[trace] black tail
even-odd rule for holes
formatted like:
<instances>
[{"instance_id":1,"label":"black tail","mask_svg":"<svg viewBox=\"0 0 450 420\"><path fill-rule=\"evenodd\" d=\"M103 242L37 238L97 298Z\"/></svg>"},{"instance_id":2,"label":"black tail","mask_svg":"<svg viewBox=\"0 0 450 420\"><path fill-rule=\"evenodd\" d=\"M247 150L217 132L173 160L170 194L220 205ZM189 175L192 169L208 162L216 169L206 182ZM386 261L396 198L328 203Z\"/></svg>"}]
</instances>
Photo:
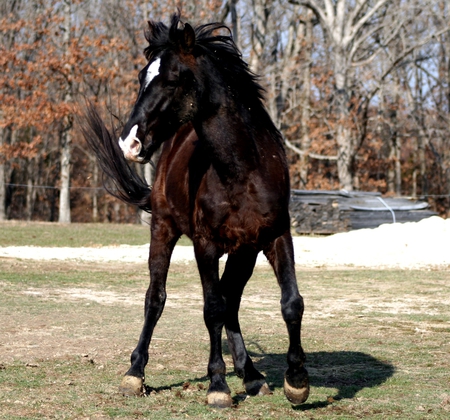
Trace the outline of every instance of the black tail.
<instances>
[{"instance_id":1,"label":"black tail","mask_svg":"<svg viewBox=\"0 0 450 420\"><path fill-rule=\"evenodd\" d=\"M112 195L129 204L134 205L147 212L151 213L151 204L150 202L151 190L149 186L126 161L116 139L106 126L95 108L92 104L88 104L85 113L84 118L80 122L81 130L86 141L97 157L104 174L103 180L103 184L106 190Z\"/></svg>"}]
</instances>

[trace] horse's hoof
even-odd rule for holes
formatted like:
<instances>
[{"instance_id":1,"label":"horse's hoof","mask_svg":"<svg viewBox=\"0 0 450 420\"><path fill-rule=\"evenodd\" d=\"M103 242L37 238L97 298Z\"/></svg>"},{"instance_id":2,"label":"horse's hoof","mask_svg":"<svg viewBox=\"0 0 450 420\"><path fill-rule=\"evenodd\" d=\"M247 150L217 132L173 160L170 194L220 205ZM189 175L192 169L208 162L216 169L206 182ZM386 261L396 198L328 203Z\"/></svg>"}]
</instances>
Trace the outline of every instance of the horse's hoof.
<instances>
[{"instance_id":1,"label":"horse's hoof","mask_svg":"<svg viewBox=\"0 0 450 420\"><path fill-rule=\"evenodd\" d=\"M310 388L309 383L309 379L307 370L303 367L297 369L288 369L285 374L284 388L284 392L286 397L291 403L295 404L300 404L306 401L309 395Z\"/></svg>"},{"instance_id":2,"label":"horse's hoof","mask_svg":"<svg viewBox=\"0 0 450 420\"><path fill-rule=\"evenodd\" d=\"M261 395L271 395L272 393L265 380L264 379L262 380L256 380L245 383L244 384L245 389L247 394L252 396Z\"/></svg>"},{"instance_id":3,"label":"horse's hoof","mask_svg":"<svg viewBox=\"0 0 450 420\"><path fill-rule=\"evenodd\" d=\"M298 388L291 386L285 378L284 385L284 392L286 397L291 403L296 405L305 402L308 398L310 389L308 380L304 381L305 382L303 386Z\"/></svg>"},{"instance_id":4,"label":"horse's hoof","mask_svg":"<svg viewBox=\"0 0 450 420\"><path fill-rule=\"evenodd\" d=\"M231 395L228 393L215 391L213 392L208 393L207 398L208 405L213 407L220 408L227 408L231 407L232 403Z\"/></svg>"},{"instance_id":5,"label":"horse's hoof","mask_svg":"<svg viewBox=\"0 0 450 420\"><path fill-rule=\"evenodd\" d=\"M133 376L126 375L123 378L119 387L119 391L122 395L127 396L142 396L144 393L143 379Z\"/></svg>"}]
</instances>

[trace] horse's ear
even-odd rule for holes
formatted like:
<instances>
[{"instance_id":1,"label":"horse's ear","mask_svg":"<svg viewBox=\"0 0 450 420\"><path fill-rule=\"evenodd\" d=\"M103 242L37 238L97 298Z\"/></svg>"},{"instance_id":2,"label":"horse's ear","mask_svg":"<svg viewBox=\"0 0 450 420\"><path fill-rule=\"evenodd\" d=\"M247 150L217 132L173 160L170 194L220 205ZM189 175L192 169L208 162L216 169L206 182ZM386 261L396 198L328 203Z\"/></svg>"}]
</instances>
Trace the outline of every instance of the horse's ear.
<instances>
[{"instance_id":1,"label":"horse's ear","mask_svg":"<svg viewBox=\"0 0 450 420\"><path fill-rule=\"evenodd\" d=\"M195 32L191 25L187 23L185 23L182 34L181 38L181 42L182 46L186 52L191 53L193 50L195 45L196 35L195 37Z\"/></svg>"},{"instance_id":2,"label":"horse's ear","mask_svg":"<svg viewBox=\"0 0 450 420\"><path fill-rule=\"evenodd\" d=\"M145 31L144 29L144 34L147 41L151 44L153 39L156 37L157 29L157 23L156 23L152 21L147 21L148 25L148 27Z\"/></svg>"},{"instance_id":3,"label":"horse's ear","mask_svg":"<svg viewBox=\"0 0 450 420\"><path fill-rule=\"evenodd\" d=\"M147 21L148 25L148 29L147 29L146 33L148 33L150 37L154 35L155 27L155 23L151 21Z\"/></svg>"}]
</instances>

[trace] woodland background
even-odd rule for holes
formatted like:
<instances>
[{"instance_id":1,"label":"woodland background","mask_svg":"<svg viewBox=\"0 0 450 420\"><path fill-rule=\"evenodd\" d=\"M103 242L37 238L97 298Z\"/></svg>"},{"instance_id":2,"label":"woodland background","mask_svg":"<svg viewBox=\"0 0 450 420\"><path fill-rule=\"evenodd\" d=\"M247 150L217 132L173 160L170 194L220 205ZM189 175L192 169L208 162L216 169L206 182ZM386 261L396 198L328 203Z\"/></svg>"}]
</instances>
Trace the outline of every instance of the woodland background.
<instances>
[{"instance_id":1,"label":"woodland background","mask_svg":"<svg viewBox=\"0 0 450 420\"><path fill-rule=\"evenodd\" d=\"M78 129L77 120L87 98L105 111L105 117L118 129L132 106L138 89L137 73L146 64L142 52L145 46L144 32L147 19L169 21L171 14L180 8L183 20L195 24L221 20L231 27L235 41L252 70L261 75L261 82L266 90L266 103L272 117L284 136L290 165L292 187L300 189L336 189L378 191L386 195L422 197L445 218L450 212L450 0L186 0L182 1L92 0L0 0L0 220L15 219L69 222L138 222L143 216L106 194L102 189L101 174ZM148 165L139 169L151 181L151 171Z\"/></svg>"}]
</instances>

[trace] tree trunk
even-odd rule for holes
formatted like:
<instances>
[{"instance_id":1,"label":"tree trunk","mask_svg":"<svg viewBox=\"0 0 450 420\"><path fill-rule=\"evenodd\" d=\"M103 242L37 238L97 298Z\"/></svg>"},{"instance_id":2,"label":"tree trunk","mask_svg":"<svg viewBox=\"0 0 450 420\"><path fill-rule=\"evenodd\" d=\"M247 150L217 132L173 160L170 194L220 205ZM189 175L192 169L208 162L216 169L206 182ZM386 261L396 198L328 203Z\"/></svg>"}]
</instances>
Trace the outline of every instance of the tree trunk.
<instances>
[{"instance_id":1,"label":"tree trunk","mask_svg":"<svg viewBox=\"0 0 450 420\"><path fill-rule=\"evenodd\" d=\"M272 0L252 0L253 12L254 14L253 19L253 25L251 39L252 47L249 65L252 71L258 74L260 70L260 63L266 44L266 36L268 19L270 15L272 4Z\"/></svg>"},{"instance_id":2,"label":"tree trunk","mask_svg":"<svg viewBox=\"0 0 450 420\"><path fill-rule=\"evenodd\" d=\"M422 106L426 102L423 96L422 85L423 87L423 81L420 73L417 67L415 75L416 83L415 91L416 89L415 100L416 98L415 105L414 104L416 121L418 127L417 156L417 165L419 169L421 192L422 196L428 194L428 182L426 174L426 154L427 136L425 128L425 111Z\"/></svg>"},{"instance_id":3,"label":"tree trunk","mask_svg":"<svg viewBox=\"0 0 450 420\"><path fill-rule=\"evenodd\" d=\"M231 18L231 27L232 31L233 39L238 48L241 49L239 32L240 34L240 19L238 15L236 5L238 1L239 0L230 0L229 3L230 12Z\"/></svg>"},{"instance_id":4,"label":"tree trunk","mask_svg":"<svg viewBox=\"0 0 450 420\"><path fill-rule=\"evenodd\" d=\"M0 163L0 221L2 221L6 220L6 188L5 169L5 165L4 163Z\"/></svg>"},{"instance_id":5,"label":"tree trunk","mask_svg":"<svg viewBox=\"0 0 450 420\"><path fill-rule=\"evenodd\" d=\"M35 179L35 169L34 171L35 166L32 158L27 163L27 179L26 202L26 221L32 221L33 210L36 196L36 190L34 186L33 179Z\"/></svg>"},{"instance_id":6,"label":"tree trunk","mask_svg":"<svg viewBox=\"0 0 450 420\"><path fill-rule=\"evenodd\" d=\"M450 32L440 37L441 46L440 51L439 80L442 80L441 89L442 100L440 100L441 110L446 108L446 112L442 127L441 141L443 145L448 145L442 149L442 171L444 175L445 185L444 194L446 194L446 198L442 200L446 209L447 217L450 217L450 149L448 141L450 138ZM439 2L439 7L440 15L444 21L448 21L450 10L450 4L449 0L443 0Z\"/></svg>"},{"instance_id":7,"label":"tree trunk","mask_svg":"<svg viewBox=\"0 0 450 420\"><path fill-rule=\"evenodd\" d=\"M401 195L401 163L400 159L401 153L401 143L399 138L395 129L390 137L389 148L389 167L387 177L387 189L389 193L393 193L398 196Z\"/></svg>"},{"instance_id":8,"label":"tree trunk","mask_svg":"<svg viewBox=\"0 0 450 420\"><path fill-rule=\"evenodd\" d=\"M340 188L347 191L353 191L353 184L352 167L354 150L353 152L351 137L351 130L345 126L345 122L337 125L336 136L336 141L338 146L337 165Z\"/></svg>"},{"instance_id":9,"label":"tree trunk","mask_svg":"<svg viewBox=\"0 0 450 420\"><path fill-rule=\"evenodd\" d=\"M387 185L389 193L393 193L400 197L401 193L401 138L399 135L399 131L398 111L400 104L400 97L399 92L401 88L400 82L396 76L395 81L395 94L391 92L390 96L394 96L394 103L390 104L390 109L384 111L388 114L388 118L390 122L389 127L390 128L388 140L389 148L389 167L387 177Z\"/></svg>"},{"instance_id":10,"label":"tree trunk","mask_svg":"<svg viewBox=\"0 0 450 420\"><path fill-rule=\"evenodd\" d=\"M59 199L60 203L59 210L59 223L71 223L70 200L70 168L71 148L70 144L71 140L71 135L68 128L62 133L61 146L61 158L60 163L61 167L60 172L60 194Z\"/></svg>"},{"instance_id":11,"label":"tree trunk","mask_svg":"<svg viewBox=\"0 0 450 420\"><path fill-rule=\"evenodd\" d=\"M336 141L338 150L337 157L337 163L338 177L341 189L348 191L353 191L353 168L354 150L349 118L349 103L351 94L348 86L349 74L349 66L347 62L347 58L345 52L339 46L335 46L333 50L333 64L335 79L335 94L336 130Z\"/></svg>"},{"instance_id":12,"label":"tree trunk","mask_svg":"<svg viewBox=\"0 0 450 420\"><path fill-rule=\"evenodd\" d=\"M417 146L418 144L417 157L417 164L419 169L421 192L422 195L428 195L428 182L426 174L426 148L427 138L425 132L421 126L419 129L418 139Z\"/></svg>"},{"instance_id":13,"label":"tree trunk","mask_svg":"<svg viewBox=\"0 0 450 420\"><path fill-rule=\"evenodd\" d=\"M61 158L60 163L61 167L60 172L60 196L59 217L58 221L61 223L71 223L70 198L70 172L71 150L71 141L72 115L67 115L64 119L62 132L61 135ZM63 31L64 55L67 57L69 53L69 47L71 35L71 0L64 0L64 26ZM72 99L72 83L69 76L66 86L66 90L64 100L65 103L71 103Z\"/></svg>"},{"instance_id":14,"label":"tree trunk","mask_svg":"<svg viewBox=\"0 0 450 420\"><path fill-rule=\"evenodd\" d=\"M93 184L92 197L92 220L95 224L99 221L98 202L98 174L99 170L98 165L96 160L93 160L93 179L92 186Z\"/></svg>"},{"instance_id":15,"label":"tree trunk","mask_svg":"<svg viewBox=\"0 0 450 420\"><path fill-rule=\"evenodd\" d=\"M289 24L287 40L286 45L281 56L281 61L274 62L270 71L272 92L270 104L270 114L277 127L281 129L282 125L287 122L283 113L287 108L295 107L296 103L296 98L293 92L297 86L299 77L296 75L299 73L297 60L301 50L302 44L305 40L305 24L297 22L300 12L298 7ZM304 79L309 81L309 67L305 71ZM304 72L302 68L299 72ZM306 66L309 66L308 62Z\"/></svg>"},{"instance_id":16,"label":"tree trunk","mask_svg":"<svg viewBox=\"0 0 450 420\"><path fill-rule=\"evenodd\" d=\"M114 223L120 223L120 214L121 202L120 202L116 200L113 205Z\"/></svg>"},{"instance_id":17,"label":"tree trunk","mask_svg":"<svg viewBox=\"0 0 450 420\"><path fill-rule=\"evenodd\" d=\"M306 21L304 27L304 58L305 66L303 67L301 100L301 131L300 133L301 149L304 153L300 155L300 180L303 186L306 187L308 180L308 171L309 159L308 155L311 143L309 129L311 114L310 104L311 94L311 67L312 59L311 55L312 47L313 14L311 10L307 8L306 17Z\"/></svg>"},{"instance_id":18,"label":"tree trunk","mask_svg":"<svg viewBox=\"0 0 450 420\"><path fill-rule=\"evenodd\" d=\"M4 158L0 158L0 221L6 220L6 178L5 163L3 159ZM5 130L2 128L0 128L0 149L4 142L4 137Z\"/></svg>"}]
</instances>

